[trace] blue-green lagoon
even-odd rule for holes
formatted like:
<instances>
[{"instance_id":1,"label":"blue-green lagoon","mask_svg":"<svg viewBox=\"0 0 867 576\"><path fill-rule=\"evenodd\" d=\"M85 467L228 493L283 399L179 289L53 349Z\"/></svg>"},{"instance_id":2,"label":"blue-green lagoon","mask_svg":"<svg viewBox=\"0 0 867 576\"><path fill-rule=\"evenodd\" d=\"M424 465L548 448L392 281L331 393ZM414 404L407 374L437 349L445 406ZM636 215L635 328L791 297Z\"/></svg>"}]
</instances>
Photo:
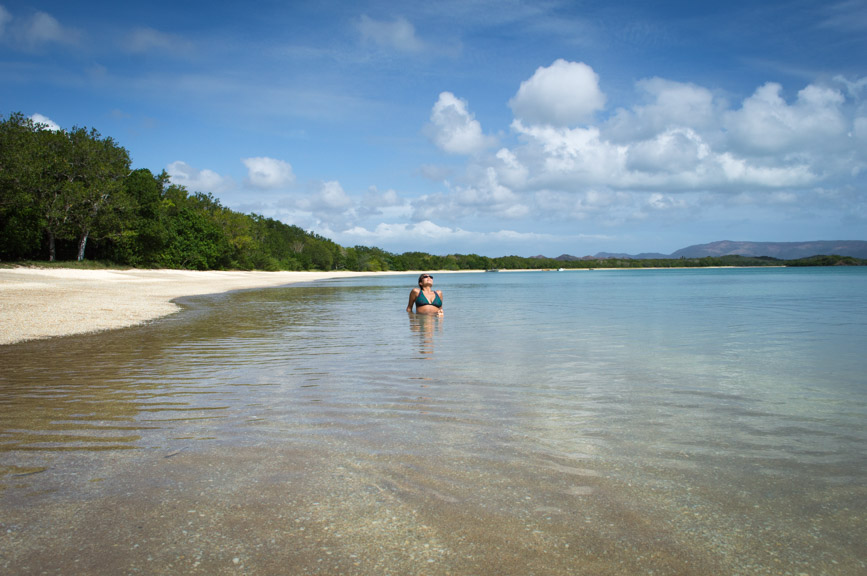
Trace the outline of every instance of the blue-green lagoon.
<instances>
[{"instance_id":1,"label":"blue-green lagoon","mask_svg":"<svg viewBox=\"0 0 867 576\"><path fill-rule=\"evenodd\" d=\"M738 269L460 273L435 275L434 287L445 292L445 317L421 317L404 311L415 276L376 276L190 299L184 312L137 328L0 347L0 572L11 574L744 574L865 574L867 563L867 268L762 268Z\"/></svg>"}]
</instances>

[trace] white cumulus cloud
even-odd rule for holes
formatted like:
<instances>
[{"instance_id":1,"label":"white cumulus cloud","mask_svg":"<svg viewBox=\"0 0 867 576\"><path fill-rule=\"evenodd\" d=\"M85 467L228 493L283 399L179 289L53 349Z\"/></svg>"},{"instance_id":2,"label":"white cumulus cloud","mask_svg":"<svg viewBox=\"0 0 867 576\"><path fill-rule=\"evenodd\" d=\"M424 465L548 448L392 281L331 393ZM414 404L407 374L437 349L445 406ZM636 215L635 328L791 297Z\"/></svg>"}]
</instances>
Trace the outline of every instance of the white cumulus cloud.
<instances>
[{"instance_id":1,"label":"white cumulus cloud","mask_svg":"<svg viewBox=\"0 0 867 576\"><path fill-rule=\"evenodd\" d=\"M652 139L635 143L628 148L627 169L651 173L656 172L678 173L696 170L700 162L710 155L710 148L694 130L685 128L677 128L664 131Z\"/></svg>"},{"instance_id":2,"label":"white cumulus cloud","mask_svg":"<svg viewBox=\"0 0 867 576\"><path fill-rule=\"evenodd\" d=\"M516 117L524 122L532 124L548 124L556 126L572 126L591 120L594 113L604 108L606 98L599 86L599 78L590 66L581 62L570 62L559 58L551 66L538 68L531 78L521 83L519 90L509 103Z\"/></svg>"},{"instance_id":3,"label":"white cumulus cloud","mask_svg":"<svg viewBox=\"0 0 867 576\"><path fill-rule=\"evenodd\" d=\"M429 124L426 130L429 136L437 146L446 152L453 154L476 154L495 144L495 139L484 134L480 124L469 111L467 103L450 92L442 92L432 110Z\"/></svg>"},{"instance_id":4,"label":"white cumulus cloud","mask_svg":"<svg viewBox=\"0 0 867 576\"><path fill-rule=\"evenodd\" d=\"M419 246L419 241L423 240L427 251L433 251L448 243L463 243L472 239L475 235L460 228L442 226L426 219L425 221L413 223L380 223L372 228L361 226L355 226L347 229L337 236L347 244L358 244L372 246L389 247L398 252L404 251L407 246Z\"/></svg>"},{"instance_id":5,"label":"white cumulus cloud","mask_svg":"<svg viewBox=\"0 0 867 576\"><path fill-rule=\"evenodd\" d=\"M364 204L377 207L387 207L400 206L405 204L405 201L395 190L391 189L381 192L374 186L371 186L364 195Z\"/></svg>"},{"instance_id":6,"label":"white cumulus cloud","mask_svg":"<svg viewBox=\"0 0 867 576\"><path fill-rule=\"evenodd\" d=\"M790 105L780 95L783 86L775 83L767 83L745 100L741 108L726 114L725 122L735 147L749 152L776 153L808 149L812 147L818 150L840 139L846 132L846 123L841 108L845 100L843 94L834 89L811 85L801 90L795 103Z\"/></svg>"},{"instance_id":7,"label":"white cumulus cloud","mask_svg":"<svg viewBox=\"0 0 867 576\"><path fill-rule=\"evenodd\" d=\"M443 226L427 219L417 223L380 223L372 227L355 226L336 234L343 244L357 244L380 247L399 253L418 246L421 239L423 250L434 253L466 253L466 245L486 246L498 253L523 250L528 246L537 246L541 242L555 242L572 241L583 235L577 235L566 237L543 233L524 232L507 229L467 229L460 227Z\"/></svg>"},{"instance_id":8,"label":"white cumulus cloud","mask_svg":"<svg viewBox=\"0 0 867 576\"><path fill-rule=\"evenodd\" d=\"M454 185L447 183L447 191L420 197L413 202L413 218L417 220L443 219L452 221L481 215L492 215L498 218L515 219L527 216L530 212L530 208L524 204L520 195L501 183L494 167L479 168L480 173L471 177L469 185Z\"/></svg>"},{"instance_id":9,"label":"white cumulus cloud","mask_svg":"<svg viewBox=\"0 0 867 576\"><path fill-rule=\"evenodd\" d=\"M634 105L630 110L620 109L601 127L605 137L618 142L625 142L650 138L673 128L685 128L705 133L718 129L723 103L718 101L710 90L693 84L669 81L661 78L652 78L637 82L636 86L646 103Z\"/></svg>"},{"instance_id":10,"label":"white cumulus cloud","mask_svg":"<svg viewBox=\"0 0 867 576\"><path fill-rule=\"evenodd\" d=\"M512 125L512 130L525 142L524 146L516 148L513 152L530 171L530 178L535 181L536 185L560 187L564 186L609 183L623 173L627 149L623 146L615 145L601 137L599 129L595 127L581 128L556 127L549 125L524 125L520 120L515 120Z\"/></svg>"},{"instance_id":11,"label":"white cumulus cloud","mask_svg":"<svg viewBox=\"0 0 867 576\"><path fill-rule=\"evenodd\" d=\"M61 130L61 127L51 119L39 113L32 114L29 118L35 123L44 126L48 130L53 131L57 131Z\"/></svg>"},{"instance_id":12,"label":"white cumulus cloud","mask_svg":"<svg viewBox=\"0 0 867 576\"><path fill-rule=\"evenodd\" d=\"M762 189L774 194L786 186L805 190L820 183L863 171L867 157L855 144L864 134L864 126L857 111L865 107L854 89L849 97L835 88L813 84L804 87L791 104L782 97L782 87L769 82L734 108L704 87L655 78L638 82L636 88L646 96L645 102L616 112L609 120L584 127L566 127L513 120L512 129L522 144L499 152L496 159L482 159L483 165L495 167L502 180L526 191L547 189L580 192L594 187L648 192L669 191L727 191L733 193L744 187ZM512 167L520 167L521 179L507 177Z\"/></svg>"},{"instance_id":13,"label":"white cumulus cloud","mask_svg":"<svg viewBox=\"0 0 867 576\"><path fill-rule=\"evenodd\" d=\"M294 221L304 223L306 227L313 228L321 232L345 228L356 220L356 213L355 202L351 196L347 194L338 181L320 182L314 190L302 193L296 192L281 198L277 203L282 208L288 210Z\"/></svg>"},{"instance_id":14,"label":"white cumulus cloud","mask_svg":"<svg viewBox=\"0 0 867 576\"><path fill-rule=\"evenodd\" d=\"M524 186L529 175L529 170L513 152L506 148L501 148L496 154L497 163L495 163L495 168L499 181L512 188L519 188Z\"/></svg>"},{"instance_id":15,"label":"white cumulus cloud","mask_svg":"<svg viewBox=\"0 0 867 576\"><path fill-rule=\"evenodd\" d=\"M207 169L201 170L197 169L182 161L175 161L168 165L166 169L172 183L178 185L183 186L192 192L201 192L217 194L230 190L235 187L233 180L229 177L224 177L213 171Z\"/></svg>"},{"instance_id":16,"label":"white cumulus cloud","mask_svg":"<svg viewBox=\"0 0 867 576\"><path fill-rule=\"evenodd\" d=\"M448 227L440 226L430 221L424 221L413 224L401 223L381 223L376 226L374 230L368 230L362 227L355 227L345 232L345 234L361 237L386 239L403 238L409 238L421 236L431 239L436 239L461 233L461 231Z\"/></svg>"},{"instance_id":17,"label":"white cumulus cloud","mask_svg":"<svg viewBox=\"0 0 867 576\"><path fill-rule=\"evenodd\" d=\"M530 102L529 80L524 86L527 100L511 102L515 111L510 142L493 153L482 151L471 156L461 172L453 166L440 191L427 194L412 201L412 219L459 225L469 221L499 222L508 219L593 221L595 225L613 226L659 214L672 221L695 217L707 210L736 209L748 199L751 206L809 213L832 193L846 198L852 215L864 213L863 193L851 181L867 172L867 103L863 80L835 80L830 84L809 83L788 100L781 85L767 83L742 99L730 102L722 93L695 84L652 78L636 82L637 103L596 121L576 125L565 120L532 115L519 105ZM439 107L465 120L469 117L463 102L444 95ZM541 72L533 78L547 79Z\"/></svg>"},{"instance_id":18,"label":"white cumulus cloud","mask_svg":"<svg viewBox=\"0 0 867 576\"><path fill-rule=\"evenodd\" d=\"M319 209L330 210L344 210L350 208L353 204L352 200L337 181L331 181L323 183L318 192L313 198L313 205Z\"/></svg>"},{"instance_id":19,"label":"white cumulus cloud","mask_svg":"<svg viewBox=\"0 0 867 576\"><path fill-rule=\"evenodd\" d=\"M246 182L252 187L260 189L276 189L290 186L294 182L295 178L291 165L284 161L267 157L254 157L242 159L243 164L247 167L248 171Z\"/></svg>"},{"instance_id":20,"label":"white cumulus cloud","mask_svg":"<svg viewBox=\"0 0 867 576\"><path fill-rule=\"evenodd\" d=\"M364 194L358 206L359 215L368 217L379 216L398 219L410 217L412 212L411 206L408 200L400 195L397 191L390 189L382 192L372 185Z\"/></svg>"}]
</instances>

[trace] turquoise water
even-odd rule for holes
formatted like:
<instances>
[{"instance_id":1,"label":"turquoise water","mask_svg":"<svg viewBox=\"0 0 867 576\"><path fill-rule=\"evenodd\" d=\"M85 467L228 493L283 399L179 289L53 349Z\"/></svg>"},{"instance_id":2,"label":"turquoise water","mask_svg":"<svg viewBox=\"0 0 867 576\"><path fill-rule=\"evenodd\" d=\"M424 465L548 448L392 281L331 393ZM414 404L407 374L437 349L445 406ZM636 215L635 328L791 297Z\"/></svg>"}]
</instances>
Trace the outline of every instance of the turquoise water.
<instances>
[{"instance_id":1,"label":"turquoise water","mask_svg":"<svg viewBox=\"0 0 867 576\"><path fill-rule=\"evenodd\" d=\"M445 317L420 317L403 311L414 276L366 277L187 301L189 310L145 327L0 348L0 500L7 547L0 568L68 573L70 556L91 571L232 571L272 573L276 566L292 566L291 573L624 574L861 574L867 570L867 269L837 268L523 272L435 274L435 288L445 291ZM102 522L105 528L83 533L75 528Z\"/></svg>"}]
</instances>

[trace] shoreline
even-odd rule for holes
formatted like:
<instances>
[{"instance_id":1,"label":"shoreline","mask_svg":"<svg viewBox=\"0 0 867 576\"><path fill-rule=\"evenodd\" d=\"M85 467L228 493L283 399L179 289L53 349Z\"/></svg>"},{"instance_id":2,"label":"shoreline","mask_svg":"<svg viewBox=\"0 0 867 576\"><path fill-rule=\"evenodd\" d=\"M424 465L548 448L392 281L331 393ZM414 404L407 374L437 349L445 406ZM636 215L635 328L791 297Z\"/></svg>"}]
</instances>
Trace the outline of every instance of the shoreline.
<instances>
[{"instance_id":1,"label":"shoreline","mask_svg":"<svg viewBox=\"0 0 867 576\"><path fill-rule=\"evenodd\" d=\"M63 268L16 267L0 269L0 346L29 341L130 327L176 313L183 308L173 300L184 297L218 294L239 290L280 287L319 280L384 275L416 275L421 271L391 271L369 272L336 271L326 272L288 271L199 271L164 269L121 269L99 270ZM498 272L557 272L553 269L502 269ZM596 268L596 270L638 270L658 268ZM484 272L479 270L444 271L436 269L437 274L461 272ZM577 268L563 270L581 272L591 269Z\"/></svg>"},{"instance_id":2,"label":"shoreline","mask_svg":"<svg viewBox=\"0 0 867 576\"><path fill-rule=\"evenodd\" d=\"M353 272L343 271L321 272L208 271L131 269L125 270L84 270L65 268L18 268L0 269L0 345L130 327L178 312L183 308L172 301L178 298L223 293L237 290L280 287L319 280L379 275L411 275L419 272Z\"/></svg>"}]
</instances>

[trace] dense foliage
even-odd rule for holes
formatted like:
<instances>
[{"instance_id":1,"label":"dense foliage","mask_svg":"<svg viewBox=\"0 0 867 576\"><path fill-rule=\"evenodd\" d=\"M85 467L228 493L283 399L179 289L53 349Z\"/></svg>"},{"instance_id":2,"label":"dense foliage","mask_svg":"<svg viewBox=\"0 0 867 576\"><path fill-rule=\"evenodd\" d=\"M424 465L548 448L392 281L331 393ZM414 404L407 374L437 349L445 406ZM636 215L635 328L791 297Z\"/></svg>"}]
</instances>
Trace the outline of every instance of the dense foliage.
<instances>
[{"instance_id":1,"label":"dense foliage","mask_svg":"<svg viewBox=\"0 0 867 576\"><path fill-rule=\"evenodd\" d=\"M0 260L34 260L103 259L130 266L199 269L327 270L344 267L349 252L330 240L266 217L241 214L224 207L211 195L188 192L184 187L171 184L165 172L155 176L148 169L130 170L129 153L110 138L104 138L96 131L77 127L69 131L47 129L18 113L0 121Z\"/></svg>"},{"instance_id":2,"label":"dense foliage","mask_svg":"<svg viewBox=\"0 0 867 576\"><path fill-rule=\"evenodd\" d=\"M109 137L103 137L95 130L76 127L69 131L51 129L17 113L0 120L0 261L98 259L131 266L194 269L328 270L337 269L364 271L679 267L794 265L806 266L864 265L866 261L836 256L820 256L794 261L738 256L690 259L650 259L561 260L512 256L493 258L473 254L440 256L419 252L394 253L362 246L344 248L330 240L279 221L254 214L242 214L226 208L210 194L191 193L181 186L171 184L166 172L156 175L146 169L131 170L129 153Z\"/></svg>"}]
</instances>

